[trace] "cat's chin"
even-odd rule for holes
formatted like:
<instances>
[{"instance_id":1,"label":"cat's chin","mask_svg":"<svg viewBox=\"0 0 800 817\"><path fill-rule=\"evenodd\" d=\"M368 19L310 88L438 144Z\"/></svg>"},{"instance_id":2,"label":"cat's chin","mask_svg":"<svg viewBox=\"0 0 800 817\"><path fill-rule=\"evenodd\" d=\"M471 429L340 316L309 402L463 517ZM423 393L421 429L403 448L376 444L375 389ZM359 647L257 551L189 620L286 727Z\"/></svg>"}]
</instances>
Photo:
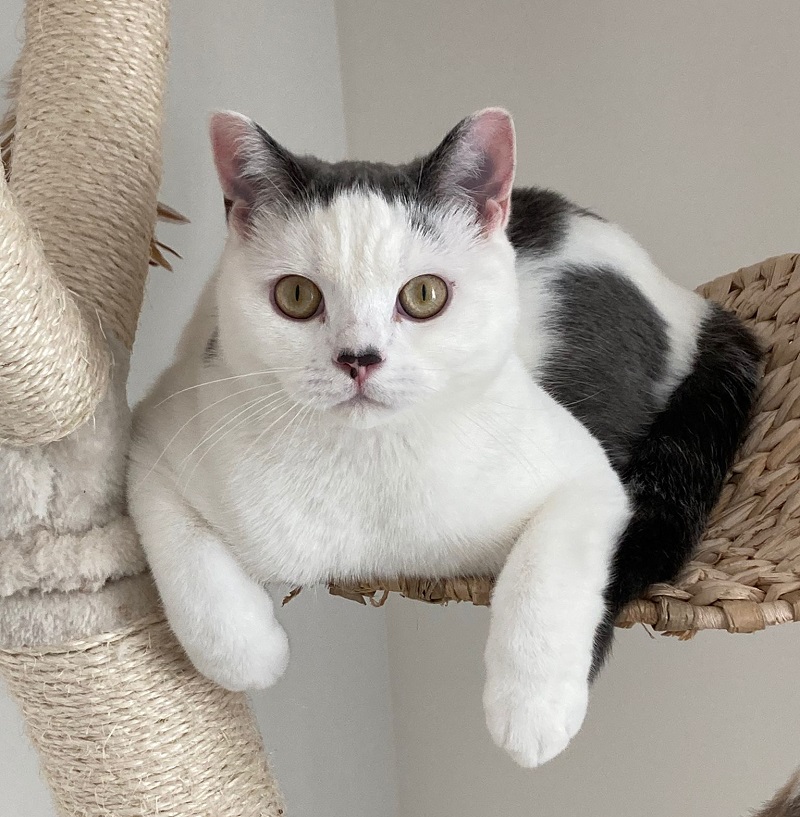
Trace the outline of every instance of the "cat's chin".
<instances>
[{"instance_id":1,"label":"cat's chin","mask_svg":"<svg viewBox=\"0 0 800 817\"><path fill-rule=\"evenodd\" d=\"M361 394L334 405L328 412L343 424L361 428L370 428L381 424L387 421L398 413L394 407Z\"/></svg>"}]
</instances>

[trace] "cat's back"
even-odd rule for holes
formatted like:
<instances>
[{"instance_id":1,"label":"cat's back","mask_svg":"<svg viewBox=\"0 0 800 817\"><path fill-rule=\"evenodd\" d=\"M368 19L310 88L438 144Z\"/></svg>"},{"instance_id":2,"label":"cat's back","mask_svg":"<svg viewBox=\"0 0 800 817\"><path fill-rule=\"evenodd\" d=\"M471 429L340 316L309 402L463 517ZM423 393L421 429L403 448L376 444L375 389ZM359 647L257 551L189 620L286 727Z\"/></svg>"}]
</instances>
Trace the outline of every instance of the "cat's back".
<instances>
[{"instance_id":1,"label":"cat's back","mask_svg":"<svg viewBox=\"0 0 800 817\"><path fill-rule=\"evenodd\" d=\"M621 228L572 203L558 193L538 188L515 189L508 234L516 251L521 310L518 350L539 383L588 427L601 440L615 465L622 465L632 442L639 438L693 365L699 332L709 306L702 298L669 280L657 268L643 248Z\"/></svg>"}]
</instances>

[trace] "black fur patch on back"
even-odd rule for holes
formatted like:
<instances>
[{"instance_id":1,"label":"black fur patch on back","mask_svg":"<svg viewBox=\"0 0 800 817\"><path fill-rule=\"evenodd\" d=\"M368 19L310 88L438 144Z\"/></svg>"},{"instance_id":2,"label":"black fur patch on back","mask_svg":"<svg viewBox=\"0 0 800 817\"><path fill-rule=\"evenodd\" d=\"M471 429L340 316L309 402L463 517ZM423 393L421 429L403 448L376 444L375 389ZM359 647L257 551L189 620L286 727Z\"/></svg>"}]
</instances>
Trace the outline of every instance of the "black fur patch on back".
<instances>
[{"instance_id":1,"label":"black fur patch on back","mask_svg":"<svg viewBox=\"0 0 800 817\"><path fill-rule=\"evenodd\" d=\"M513 189L511 214L507 230L508 237L516 250L528 253L549 253L554 251L565 237L568 229L570 215L577 212L576 208L562 195L554 191L541 188L530 187Z\"/></svg>"},{"instance_id":2,"label":"black fur patch on back","mask_svg":"<svg viewBox=\"0 0 800 817\"><path fill-rule=\"evenodd\" d=\"M613 622L620 610L653 583L673 580L696 548L746 430L755 404L760 376L762 354L753 335L735 316L713 304L701 327L693 369L673 392L665 408L657 416L645 436L634 445L621 475L633 503L633 515L618 545L610 582L606 591L607 615L596 636L592 676L601 668L613 639Z\"/></svg>"},{"instance_id":3,"label":"black fur patch on back","mask_svg":"<svg viewBox=\"0 0 800 817\"><path fill-rule=\"evenodd\" d=\"M664 320L634 284L611 268L588 266L570 266L559 272L554 284L556 308L547 316L548 332L554 336L553 352L541 370L540 385L579 419L603 445L613 465L618 469L626 463L632 445L642 437L663 402L658 395L658 388L667 374L668 342Z\"/></svg>"}]
</instances>

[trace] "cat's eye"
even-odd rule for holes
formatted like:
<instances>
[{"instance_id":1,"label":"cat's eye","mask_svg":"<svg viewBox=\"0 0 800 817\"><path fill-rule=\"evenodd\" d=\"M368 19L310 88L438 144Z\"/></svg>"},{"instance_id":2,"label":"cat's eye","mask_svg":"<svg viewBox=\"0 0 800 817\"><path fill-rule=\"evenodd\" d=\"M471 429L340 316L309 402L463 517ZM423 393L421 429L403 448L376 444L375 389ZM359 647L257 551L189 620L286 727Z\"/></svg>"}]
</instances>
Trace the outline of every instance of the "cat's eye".
<instances>
[{"instance_id":1,"label":"cat's eye","mask_svg":"<svg viewBox=\"0 0 800 817\"><path fill-rule=\"evenodd\" d=\"M425 320L433 317L440 313L448 301L448 288L444 280L435 275L422 275L411 280L400 290L398 298L399 304L402 309L408 316L420 320Z\"/></svg>"},{"instance_id":2,"label":"cat's eye","mask_svg":"<svg viewBox=\"0 0 800 817\"><path fill-rule=\"evenodd\" d=\"M298 320L306 320L315 316L318 312L322 302L322 294L319 288L310 280L304 277L295 275L289 275L279 280L276 284L274 290L274 300L277 307L285 316Z\"/></svg>"}]
</instances>

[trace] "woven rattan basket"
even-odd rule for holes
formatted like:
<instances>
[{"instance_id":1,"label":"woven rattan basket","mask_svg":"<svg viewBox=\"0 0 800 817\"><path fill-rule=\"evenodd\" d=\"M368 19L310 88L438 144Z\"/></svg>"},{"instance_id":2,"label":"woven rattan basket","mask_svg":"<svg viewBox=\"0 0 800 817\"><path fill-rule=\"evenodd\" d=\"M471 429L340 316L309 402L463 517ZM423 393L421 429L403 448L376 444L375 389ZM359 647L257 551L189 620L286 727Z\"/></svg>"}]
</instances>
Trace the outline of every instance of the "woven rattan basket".
<instances>
[{"instance_id":1,"label":"woven rattan basket","mask_svg":"<svg viewBox=\"0 0 800 817\"><path fill-rule=\"evenodd\" d=\"M616 624L627 628L642 622L662 632L685 636L702 629L726 629L731 632L754 632L772 624L800 620L800 400L800 362L798 358L798 320L800 316L800 255L788 253L736 271L701 287L698 291L738 314L757 333L767 354L762 390L754 421L695 557L674 583L653 585L643 597L624 608ZM405 578L348 585L332 585L329 592L364 603L382 604L393 591L409 598L440 604L452 601L465 601L488 606L493 582L492 577L463 577L443 580Z\"/></svg>"}]
</instances>

